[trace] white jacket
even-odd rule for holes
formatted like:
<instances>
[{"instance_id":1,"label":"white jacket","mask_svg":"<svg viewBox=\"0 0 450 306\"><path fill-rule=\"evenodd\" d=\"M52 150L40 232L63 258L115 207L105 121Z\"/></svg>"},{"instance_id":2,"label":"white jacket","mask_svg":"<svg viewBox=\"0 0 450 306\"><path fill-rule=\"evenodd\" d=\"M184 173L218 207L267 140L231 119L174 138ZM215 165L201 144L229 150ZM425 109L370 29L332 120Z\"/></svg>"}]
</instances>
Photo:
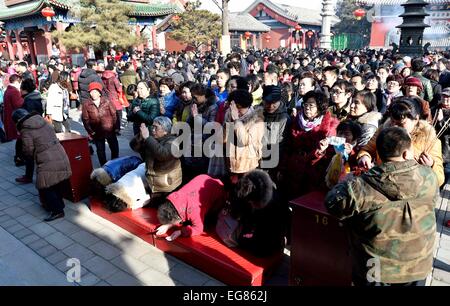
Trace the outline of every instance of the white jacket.
<instances>
[{"instance_id":1,"label":"white jacket","mask_svg":"<svg viewBox=\"0 0 450 306\"><path fill-rule=\"evenodd\" d=\"M46 108L46 114L51 116L54 121L60 122L64 121L66 117L64 113L64 100L66 96L66 89L60 87L58 84L54 83L49 87Z\"/></svg>"}]
</instances>

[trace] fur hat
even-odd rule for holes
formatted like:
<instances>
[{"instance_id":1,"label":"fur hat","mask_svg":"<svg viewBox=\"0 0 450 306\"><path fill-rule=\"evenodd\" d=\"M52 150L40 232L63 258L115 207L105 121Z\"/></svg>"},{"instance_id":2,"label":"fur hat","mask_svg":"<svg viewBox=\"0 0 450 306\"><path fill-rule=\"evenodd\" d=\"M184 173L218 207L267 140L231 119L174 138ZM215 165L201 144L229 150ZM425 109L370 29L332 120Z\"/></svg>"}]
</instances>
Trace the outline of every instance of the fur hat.
<instances>
[{"instance_id":1,"label":"fur hat","mask_svg":"<svg viewBox=\"0 0 450 306\"><path fill-rule=\"evenodd\" d=\"M105 187L106 186L112 183L113 181L112 179L105 169L101 167L102 168L98 168L93 171L90 176L91 180L98 182L100 184Z\"/></svg>"},{"instance_id":2,"label":"fur hat","mask_svg":"<svg viewBox=\"0 0 450 306\"><path fill-rule=\"evenodd\" d=\"M418 87L421 91L423 90L423 86L421 80L415 77L408 77L404 82L404 86L414 86Z\"/></svg>"},{"instance_id":3,"label":"fur hat","mask_svg":"<svg viewBox=\"0 0 450 306\"><path fill-rule=\"evenodd\" d=\"M275 185L268 174L261 170L254 170L249 172L242 177L237 184L236 189L236 193L237 197L246 201L250 201L257 202L260 208L264 207L272 200L273 194L273 189Z\"/></svg>"}]
</instances>

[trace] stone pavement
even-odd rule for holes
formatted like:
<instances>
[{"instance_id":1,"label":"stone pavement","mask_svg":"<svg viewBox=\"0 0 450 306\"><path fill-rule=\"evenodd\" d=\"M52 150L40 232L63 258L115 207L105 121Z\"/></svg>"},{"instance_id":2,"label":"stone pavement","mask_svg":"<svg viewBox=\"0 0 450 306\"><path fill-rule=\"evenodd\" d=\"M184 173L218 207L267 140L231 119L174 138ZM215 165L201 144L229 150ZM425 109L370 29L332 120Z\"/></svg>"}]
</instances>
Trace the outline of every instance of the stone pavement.
<instances>
[{"instance_id":1,"label":"stone pavement","mask_svg":"<svg viewBox=\"0 0 450 306\"><path fill-rule=\"evenodd\" d=\"M223 284L173 257L164 253L112 223L90 212L86 201L78 203L72 203L66 200L65 218L46 223L42 221L47 214L39 205L38 193L33 184L19 185L15 182L15 178L24 174L24 167L15 167L13 161L15 141L1 144L0 146L0 285L94 285L98 286L121 285L162 285L166 286L183 285L211 286ZM66 272L74 266L67 264L67 259L76 258L81 262L81 280L72 284L66 281ZM132 133L129 126L119 139L121 156L132 153L127 144ZM74 122L73 128L83 133L80 122ZM98 166L97 156L92 155L94 167Z\"/></svg>"}]
</instances>

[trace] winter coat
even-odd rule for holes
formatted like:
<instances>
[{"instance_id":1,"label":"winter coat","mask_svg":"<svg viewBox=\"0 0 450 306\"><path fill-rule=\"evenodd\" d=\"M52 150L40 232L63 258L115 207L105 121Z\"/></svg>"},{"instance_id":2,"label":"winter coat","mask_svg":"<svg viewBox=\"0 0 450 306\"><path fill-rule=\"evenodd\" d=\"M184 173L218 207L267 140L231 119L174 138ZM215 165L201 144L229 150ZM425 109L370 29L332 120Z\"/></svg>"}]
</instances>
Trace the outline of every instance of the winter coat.
<instances>
[{"instance_id":1,"label":"winter coat","mask_svg":"<svg viewBox=\"0 0 450 306\"><path fill-rule=\"evenodd\" d=\"M381 114L385 114L387 110L392 103L395 99L403 96L403 92L399 91L395 94L391 96L387 91L384 91L383 95L384 97L383 102L384 100L384 104L380 106L382 107L377 109Z\"/></svg>"},{"instance_id":2,"label":"winter coat","mask_svg":"<svg viewBox=\"0 0 450 306\"><path fill-rule=\"evenodd\" d=\"M59 122L63 122L65 118L64 113L64 106L68 103L68 99L69 99L67 90L61 87L60 87L56 82L49 87L46 106L46 114L52 116L52 120Z\"/></svg>"},{"instance_id":3,"label":"winter coat","mask_svg":"<svg viewBox=\"0 0 450 306\"><path fill-rule=\"evenodd\" d=\"M88 68L84 68L81 72L78 79L79 85L81 103L84 103L91 98L88 90L90 84L94 82L102 83L101 77L97 74L95 70Z\"/></svg>"},{"instance_id":4,"label":"winter coat","mask_svg":"<svg viewBox=\"0 0 450 306\"><path fill-rule=\"evenodd\" d=\"M133 84L137 85L137 84L139 80L138 76L136 72L131 70L127 70L120 76L120 80L122 84L125 91L129 85ZM130 102L133 98L134 97L130 95L126 95L126 97Z\"/></svg>"},{"instance_id":5,"label":"winter coat","mask_svg":"<svg viewBox=\"0 0 450 306\"><path fill-rule=\"evenodd\" d=\"M199 235L204 232L205 218L212 207L223 207L226 199L226 194L223 183L219 179L215 179L207 175L203 174L196 177L177 191L170 194L167 198L174 206L177 210L181 218L183 223L190 223L181 227L181 232L183 237L187 237Z\"/></svg>"},{"instance_id":6,"label":"winter coat","mask_svg":"<svg viewBox=\"0 0 450 306\"><path fill-rule=\"evenodd\" d=\"M150 96L144 99L140 98L134 99L131 104L129 112L127 116L128 120L136 124L140 125L141 123L145 123L148 127L152 125L155 118L160 115L160 107L158 99ZM133 114L133 109L137 106L141 107L139 111Z\"/></svg>"},{"instance_id":7,"label":"winter coat","mask_svg":"<svg viewBox=\"0 0 450 306\"><path fill-rule=\"evenodd\" d=\"M9 84L4 94L3 102L4 106L3 115L3 120L4 128L6 136L6 140L9 141L17 138L17 133L16 126L12 119L12 113L23 105L23 99L21 95L19 90L15 87Z\"/></svg>"},{"instance_id":8,"label":"winter coat","mask_svg":"<svg viewBox=\"0 0 450 306\"><path fill-rule=\"evenodd\" d=\"M162 192L171 192L177 188L182 182L182 172L180 159L172 155L173 143L176 137L173 135L167 135L159 139L156 139L151 136L144 140L142 138L139 133L130 141L130 147L135 151L140 153L142 158L146 164L146 176L150 187L153 193Z\"/></svg>"},{"instance_id":9,"label":"winter coat","mask_svg":"<svg viewBox=\"0 0 450 306\"><path fill-rule=\"evenodd\" d=\"M79 77L81 73L81 68L77 67L79 68L74 69L70 72L72 84L73 85L73 89L74 91L78 91L79 89Z\"/></svg>"},{"instance_id":10,"label":"winter coat","mask_svg":"<svg viewBox=\"0 0 450 306\"><path fill-rule=\"evenodd\" d=\"M255 106L260 105L262 102L263 89L261 85L256 91L252 92L253 101L252 105Z\"/></svg>"},{"instance_id":11,"label":"winter coat","mask_svg":"<svg viewBox=\"0 0 450 306\"><path fill-rule=\"evenodd\" d=\"M43 107L41 93L40 95L39 91L36 90L28 94L23 97L24 99L23 103L22 108L26 109L29 112L36 112L42 116L43 114Z\"/></svg>"},{"instance_id":12,"label":"winter coat","mask_svg":"<svg viewBox=\"0 0 450 306\"><path fill-rule=\"evenodd\" d=\"M442 147L442 153L443 163L445 164L450 163L450 129L448 129L441 135L440 139ZM450 110L446 109L442 109L443 111L443 120L439 121L439 119L436 123L436 127L435 128L438 133L444 125L446 121L450 118ZM436 116L436 114L433 115Z\"/></svg>"},{"instance_id":13,"label":"winter coat","mask_svg":"<svg viewBox=\"0 0 450 306\"><path fill-rule=\"evenodd\" d=\"M284 238L287 230L288 214L288 207L282 199L274 184L270 181L269 176L264 177L260 176L258 180L259 185L256 189L261 190L259 201L267 205L263 208L249 211L251 204L232 195L231 199L232 213L239 221L239 233L237 236L238 247L248 251L258 257L270 256L282 252L284 245Z\"/></svg>"},{"instance_id":14,"label":"winter coat","mask_svg":"<svg viewBox=\"0 0 450 306\"><path fill-rule=\"evenodd\" d=\"M378 112L374 111L372 112L368 112L357 118L350 117L351 120L355 121L360 124L362 131L361 137L357 140L357 144L356 146L358 150L367 144L371 139L377 130L379 125L379 123L382 118L382 114Z\"/></svg>"},{"instance_id":15,"label":"winter coat","mask_svg":"<svg viewBox=\"0 0 450 306\"><path fill-rule=\"evenodd\" d=\"M69 178L72 174L69 161L65 151L57 138L53 127L46 122L43 117L37 114L28 114L25 118L18 126L22 138L23 146L23 152L25 156L33 157L36 165L36 188L41 189L48 188L57 184Z\"/></svg>"},{"instance_id":16,"label":"winter coat","mask_svg":"<svg viewBox=\"0 0 450 306\"><path fill-rule=\"evenodd\" d=\"M229 156L227 156L228 167L231 173L246 173L257 168L262 157L262 153L264 132L264 119L262 111L255 111L249 116L244 119L240 118L233 122L232 123L230 111L228 110L225 116L225 122L224 141L227 146L229 146ZM230 131L233 127L234 123L234 129Z\"/></svg>"},{"instance_id":17,"label":"winter coat","mask_svg":"<svg viewBox=\"0 0 450 306\"><path fill-rule=\"evenodd\" d=\"M436 229L436 222L434 209L439 195L437 178L429 167L420 165L414 160L398 162L388 162L372 168L369 172L337 185L326 195L325 204L329 212L341 220L348 219L349 223L351 247L353 263L353 271L359 278L366 279L366 275L372 270L373 265L367 264L371 258L378 264L380 282L387 283L403 283L421 280L425 279L432 270L434 246Z\"/></svg>"},{"instance_id":18,"label":"winter coat","mask_svg":"<svg viewBox=\"0 0 450 306\"><path fill-rule=\"evenodd\" d=\"M417 161L421 154L425 149L427 142L430 143L436 136L434 128L427 122L423 120L420 120L415 130L411 133L412 145L414 152L414 157ZM429 154L434 161L432 168L437 177L438 183L440 187L444 182L444 175L442 154L441 147L441 140L437 140L429 151ZM358 160L363 156L367 156L376 161L376 164L382 164L377 154L376 141L377 136L384 128L393 126L389 118L384 124L380 126L369 142L360 151L357 156Z\"/></svg>"},{"instance_id":19,"label":"winter coat","mask_svg":"<svg viewBox=\"0 0 450 306\"><path fill-rule=\"evenodd\" d=\"M339 120L331 116L330 112L326 112L322 120L321 124L309 131L303 130L299 124L299 116L303 114L300 112L295 119L291 128L287 146L287 156L282 160L281 169L284 174L284 178L290 198L297 197L310 191L325 188L324 181L326 170L335 152L331 146L322 154L318 154L319 142L329 136L335 136Z\"/></svg>"},{"instance_id":20,"label":"winter coat","mask_svg":"<svg viewBox=\"0 0 450 306\"><path fill-rule=\"evenodd\" d=\"M115 135L116 121L116 110L113 104L105 97L101 97L100 104L98 108L91 99L87 100L82 106L82 118L83 124L85 128L89 135L95 139L103 139Z\"/></svg>"},{"instance_id":21,"label":"winter coat","mask_svg":"<svg viewBox=\"0 0 450 306\"><path fill-rule=\"evenodd\" d=\"M263 141L263 150L267 150L267 153L271 152L270 156L266 156L269 154L262 154L267 157L261 159L268 162L273 160L276 164L269 165L271 169L277 167L281 157L284 156L284 151L286 147L287 142L290 129L291 120L289 115L287 113L287 107L283 104L281 102L279 108L273 113L268 113L264 111L264 106L262 105L254 109L263 113L265 125L265 131ZM273 154L277 154L279 158L275 158Z\"/></svg>"},{"instance_id":22,"label":"winter coat","mask_svg":"<svg viewBox=\"0 0 450 306\"><path fill-rule=\"evenodd\" d=\"M176 93L177 92L173 91L167 95L163 97L162 101L164 102L164 106L163 107L164 113L160 114L163 115L171 119L173 118L174 113L178 106L180 102L179 98L176 95Z\"/></svg>"},{"instance_id":23,"label":"winter coat","mask_svg":"<svg viewBox=\"0 0 450 306\"><path fill-rule=\"evenodd\" d=\"M425 78L422 74L423 73L415 72L410 76L418 78L422 83L423 87L423 89L419 96L430 103L432 101L433 97L433 91L431 83L429 79Z\"/></svg>"},{"instance_id":24,"label":"winter coat","mask_svg":"<svg viewBox=\"0 0 450 306\"><path fill-rule=\"evenodd\" d=\"M123 107L119 100L119 95L121 95L122 91L122 87L118 80L118 78L115 72L110 70L105 70L102 75L102 79L104 86L104 90L106 93L109 99L114 105L116 109L116 110L120 111L124 108Z\"/></svg>"},{"instance_id":25,"label":"winter coat","mask_svg":"<svg viewBox=\"0 0 450 306\"><path fill-rule=\"evenodd\" d=\"M106 171L111 178L112 182L116 182L123 176L127 173L135 169L143 162L142 159L136 156L126 156L111 160L104 164L102 168Z\"/></svg>"}]
</instances>

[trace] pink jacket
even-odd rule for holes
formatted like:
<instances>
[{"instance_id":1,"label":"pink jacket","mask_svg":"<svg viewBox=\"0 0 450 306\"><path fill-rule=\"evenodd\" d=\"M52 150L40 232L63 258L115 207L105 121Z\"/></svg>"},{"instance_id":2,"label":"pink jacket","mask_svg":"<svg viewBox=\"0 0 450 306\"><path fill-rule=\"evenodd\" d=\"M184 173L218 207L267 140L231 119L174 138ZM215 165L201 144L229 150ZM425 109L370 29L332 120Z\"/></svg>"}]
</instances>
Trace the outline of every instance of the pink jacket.
<instances>
[{"instance_id":1,"label":"pink jacket","mask_svg":"<svg viewBox=\"0 0 450 306\"><path fill-rule=\"evenodd\" d=\"M199 235L204 231L204 225L205 215L212 206L224 204L226 199L226 193L222 182L207 175L199 175L184 186L179 190L170 194L167 198L175 207L184 222L189 221L192 225L183 226L181 230L182 236L187 237Z\"/></svg>"}]
</instances>

